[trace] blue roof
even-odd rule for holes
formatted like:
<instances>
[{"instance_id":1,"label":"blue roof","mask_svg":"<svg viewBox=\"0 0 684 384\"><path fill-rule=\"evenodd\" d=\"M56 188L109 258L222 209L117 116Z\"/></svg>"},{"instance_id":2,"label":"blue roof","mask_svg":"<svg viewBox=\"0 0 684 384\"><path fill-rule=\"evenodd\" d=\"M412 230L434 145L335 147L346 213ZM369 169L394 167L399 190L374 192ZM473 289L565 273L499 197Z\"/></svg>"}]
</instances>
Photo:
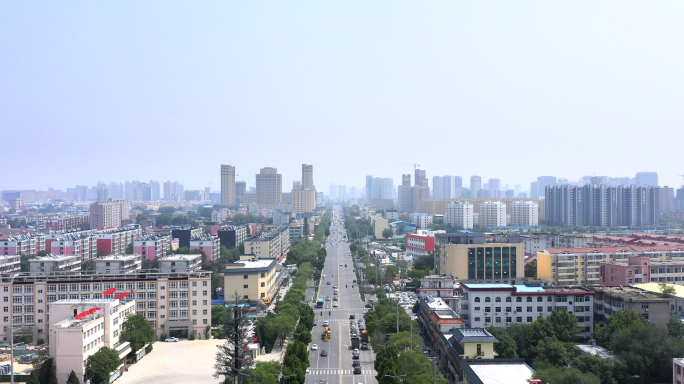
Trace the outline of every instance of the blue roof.
<instances>
[{"instance_id":1,"label":"blue roof","mask_svg":"<svg viewBox=\"0 0 684 384\"><path fill-rule=\"evenodd\" d=\"M513 286L516 288L517 292L543 292L545 291L543 287L539 286L516 285L515 285Z\"/></svg>"}]
</instances>

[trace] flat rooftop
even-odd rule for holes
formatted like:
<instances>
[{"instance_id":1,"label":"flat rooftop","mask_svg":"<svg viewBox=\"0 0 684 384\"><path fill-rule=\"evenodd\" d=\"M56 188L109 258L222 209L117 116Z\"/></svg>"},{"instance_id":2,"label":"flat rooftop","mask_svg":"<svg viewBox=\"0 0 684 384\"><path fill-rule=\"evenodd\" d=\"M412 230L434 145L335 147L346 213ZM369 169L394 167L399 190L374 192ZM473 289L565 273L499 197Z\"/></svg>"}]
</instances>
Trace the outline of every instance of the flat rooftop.
<instances>
[{"instance_id":1,"label":"flat rooftop","mask_svg":"<svg viewBox=\"0 0 684 384\"><path fill-rule=\"evenodd\" d=\"M464 369L474 384L527 384L532 377L534 371L524 363L513 363L479 364L474 363L468 364L464 361L461 365L463 367L466 363L470 369L464 368ZM472 377L471 372L478 377L476 378Z\"/></svg>"},{"instance_id":2,"label":"flat rooftop","mask_svg":"<svg viewBox=\"0 0 684 384\"><path fill-rule=\"evenodd\" d=\"M126 261L135 258L140 258L140 256L138 255L133 254L129 255L113 255L103 256L98 258L92 259L96 262L101 261Z\"/></svg>"},{"instance_id":3,"label":"flat rooftop","mask_svg":"<svg viewBox=\"0 0 684 384\"><path fill-rule=\"evenodd\" d=\"M48 255L42 256L38 256L33 259L30 259L29 262L38 262L53 261L57 261L71 259L76 258L80 259L80 256L76 255L60 255L50 254Z\"/></svg>"},{"instance_id":4,"label":"flat rooftop","mask_svg":"<svg viewBox=\"0 0 684 384\"><path fill-rule=\"evenodd\" d=\"M158 261L192 261L202 257L200 254L173 254L162 258Z\"/></svg>"},{"instance_id":5,"label":"flat rooftop","mask_svg":"<svg viewBox=\"0 0 684 384\"><path fill-rule=\"evenodd\" d=\"M651 292L656 294L660 294L660 288L658 284L659 283L652 282L648 283L638 284L634 286L637 288L639 288L645 291ZM675 296L679 298L684 298L684 286L675 284L667 284L670 286L674 287L675 291Z\"/></svg>"},{"instance_id":6,"label":"flat rooftop","mask_svg":"<svg viewBox=\"0 0 684 384\"><path fill-rule=\"evenodd\" d=\"M652 299L661 298L659 292L661 291L654 292L630 286L605 286L603 287L596 287L596 289L599 289L608 294L622 298L641 299Z\"/></svg>"}]
</instances>

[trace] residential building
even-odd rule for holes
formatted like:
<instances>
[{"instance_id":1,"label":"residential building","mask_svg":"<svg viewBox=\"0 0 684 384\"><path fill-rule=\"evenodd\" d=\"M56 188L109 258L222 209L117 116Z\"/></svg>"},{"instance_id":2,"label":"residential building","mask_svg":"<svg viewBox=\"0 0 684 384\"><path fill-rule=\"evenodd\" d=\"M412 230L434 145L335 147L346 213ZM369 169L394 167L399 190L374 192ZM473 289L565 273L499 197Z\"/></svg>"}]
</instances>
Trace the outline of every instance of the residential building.
<instances>
[{"instance_id":1,"label":"residential building","mask_svg":"<svg viewBox=\"0 0 684 384\"><path fill-rule=\"evenodd\" d=\"M224 270L224 290L228 296L238 293L239 299L249 301L250 305L261 301L268 304L273 298L282 280L282 276L276 271L277 259L265 259L261 260L254 255L242 256L243 260L227 264Z\"/></svg>"},{"instance_id":2,"label":"residential building","mask_svg":"<svg viewBox=\"0 0 684 384\"><path fill-rule=\"evenodd\" d=\"M480 176L472 175L470 179L470 190L471 196L477 196L477 194L482 188L482 183L481 178Z\"/></svg>"},{"instance_id":3,"label":"residential building","mask_svg":"<svg viewBox=\"0 0 684 384\"><path fill-rule=\"evenodd\" d=\"M673 384L683 384L684 382L684 358L673 358Z\"/></svg>"},{"instance_id":4,"label":"residential building","mask_svg":"<svg viewBox=\"0 0 684 384\"><path fill-rule=\"evenodd\" d=\"M392 200L394 197L394 186L392 178L385 178L375 177L368 175L370 176L366 176L366 198L367 202L372 204L373 199L382 200Z\"/></svg>"},{"instance_id":5,"label":"residential building","mask_svg":"<svg viewBox=\"0 0 684 384\"><path fill-rule=\"evenodd\" d=\"M369 218L370 224L373 236L377 239L383 239L383 231L389 228L389 221L383 217L379 216L373 216Z\"/></svg>"},{"instance_id":6,"label":"residential building","mask_svg":"<svg viewBox=\"0 0 684 384\"><path fill-rule=\"evenodd\" d=\"M637 172L636 175L635 180L635 184L637 185L641 185L658 186L658 176L657 172Z\"/></svg>"},{"instance_id":7,"label":"residential building","mask_svg":"<svg viewBox=\"0 0 684 384\"><path fill-rule=\"evenodd\" d=\"M45 241L50 244L50 248L45 247L50 253L58 255L75 255L80 257L82 261L87 261L97 257L97 240L95 236L86 231L83 233L47 234L45 235L51 239Z\"/></svg>"},{"instance_id":8,"label":"residential building","mask_svg":"<svg viewBox=\"0 0 684 384\"><path fill-rule=\"evenodd\" d=\"M677 245L602 247L572 248L547 248L537 253L537 277L561 285L601 285L600 264L622 260L626 261L633 256L650 258L652 264L654 260L684 260L684 245ZM671 278L674 283L675 273L661 275L664 279ZM653 282L653 276L648 277Z\"/></svg>"},{"instance_id":9,"label":"residential building","mask_svg":"<svg viewBox=\"0 0 684 384\"><path fill-rule=\"evenodd\" d=\"M125 359L128 354L132 352L129 342L121 342L119 338L126 315L135 314L135 300L103 299L75 299L56 301L50 304L49 314L53 324L49 329L50 355L55 361L58 382L66 382L71 372L75 372L80 381L85 382L85 368L89 357L104 347L112 348L117 352L121 360ZM121 373L117 372L114 379Z\"/></svg>"},{"instance_id":10,"label":"residential building","mask_svg":"<svg viewBox=\"0 0 684 384\"><path fill-rule=\"evenodd\" d=\"M244 196L246 192L246 182L244 181L236 181L235 184L235 192L236 204L240 204L247 201L244 200Z\"/></svg>"},{"instance_id":11,"label":"residential building","mask_svg":"<svg viewBox=\"0 0 684 384\"><path fill-rule=\"evenodd\" d=\"M205 327L210 324L211 314L211 272L201 271L178 274L161 273L149 270L145 273L119 274L101 274L82 270L73 272L48 273L35 275L22 274L0 278L0 292L1 300L6 303L24 303L20 305L9 306L0 329L0 340L7 342L9 338L9 318L14 318L14 324L30 327L34 332L34 340L48 338L48 328L58 320L51 316L48 322L48 305L58 300L103 299L103 291L116 287L116 295L135 290L136 312L144 316L151 322L157 336L164 334L177 337L185 337L194 331L204 339Z\"/></svg>"},{"instance_id":12,"label":"residential building","mask_svg":"<svg viewBox=\"0 0 684 384\"><path fill-rule=\"evenodd\" d=\"M271 231L257 235L245 240L245 249L244 253L254 255L261 259L279 259L283 257L290 245L289 225L281 225Z\"/></svg>"},{"instance_id":13,"label":"residential building","mask_svg":"<svg viewBox=\"0 0 684 384\"><path fill-rule=\"evenodd\" d=\"M53 231L61 231L80 226L90 222L89 213L64 213L62 214L57 214L49 218L45 219L44 224L46 230Z\"/></svg>"},{"instance_id":14,"label":"residential building","mask_svg":"<svg viewBox=\"0 0 684 384\"><path fill-rule=\"evenodd\" d=\"M302 164L302 188L305 190L314 190L313 175L313 165Z\"/></svg>"},{"instance_id":15,"label":"residential building","mask_svg":"<svg viewBox=\"0 0 684 384\"><path fill-rule=\"evenodd\" d=\"M459 361L459 366L461 370L464 384L542 384L541 380L531 379L534 371L531 367L526 364L524 359L483 359L473 358Z\"/></svg>"},{"instance_id":16,"label":"residential building","mask_svg":"<svg viewBox=\"0 0 684 384\"><path fill-rule=\"evenodd\" d=\"M45 256L38 256L29 260L29 269L31 273L48 273L62 271L75 271L80 270L82 261L80 256L70 255L56 255L50 254Z\"/></svg>"},{"instance_id":17,"label":"residential building","mask_svg":"<svg viewBox=\"0 0 684 384\"><path fill-rule=\"evenodd\" d=\"M221 164L221 205L228 207L236 204L236 194L235 171L235 166Z\"/></svg>"},{"instance_id":18,"label":"residential building","mask_svg":"<svg viewBox=\"0 0 684 384\"><path fill-rule=\"evenodd\" d=\"M435 241L434 237L436 233L445 233L445 231L438 231L418 230L416 234L406 234L405 238L406 254L408 256L412 259L418 256L422 256L435 251Z\"/></svg>"},{"instance_id":19,"label":"residential building","mask_svg":"<svg viewBox=\"0 0 684 384\"><path fill-rule=\"evenodd\" d=\"M536 183L533 183L531 192L531 196L533 200L538 200L541 198L543 198L546 190L546 187L550 186L554 186L558 185L556 176L538 176Z\"/></svg>"},{"instance_id":20,"label":"residential building","mask_svg":"<svg viewBox=\"0 0 684 384\"><path fill-rule=\"evenodd\" d=\"M291 198L292 212L297 213L310 212L314 212L316 205L316 190L293 190L291 193Z\"/></svg>"},{"instance_id":21,"label":"residential building","mask_svg":"<svg viewBox=\"0 0 684 384\"><path fill-rule=\"evenodd\" d=\"M515 201L510 204L510 219L508 223L509 226L535 226L539 225L539 206L537 203L530 201Z\"/></svg>"},{"instance_id":22,"label":"residential building","mask_svg":"<svg viewBox=\"0 0 684 384\"><path fill-rule=\"evenodd\" d=\"M260 173L256 175L256 202L259 207L274 210L278 209L282 199L282 175L277 173L277 168L266 167L260 169Z\"/></svg>"},{"instance_id":23,"label":"residential building","mask_svg":"<svg viewBox=\"0 0 684 384\"><path fill-rule=\"evenodd\" d=\"M170 254L159 259L158 261L161 272L170 273L183 272L193 272L201 269L202 260L202 256L198 254L187 254L189 255L181 254Z\"/></svg>"},{"instance_id":24,"label":"residential building","mask_svg":"<svg viewBox=\"0 0 684 384\"><path fill-rule=\"evenodd\" d=\"M118 227L122 225L122 220L129 220L130 203L125 200L114 200L110 199L107 201L100 201L90 205L90 229L104 229Z\"/></svg>"},{"instance_id":25,"label":"residential building","mask_svg":"<svg viewBox=\"0 0 684 384\"><path fill-rule=\"evenodd\" d=\"M418 213L414 212L409 214L409 218L412 223L416 224L419 229L427 229L430 224L432 224L433 220L433 215Z\"/></svg>"},{"instance_id":26,"label":"residential building","mask_svg":"<svg viewBox=\"0 0 684 384\"><path fill-rule=\"evenodd\" d=\"M14 273L17 273L21 271L21 255L0 255L0 274L6 274L10 275Z\"/></svg>"},{"instance_id":27,"label":"residential building","mask_svg":"<svg viewBox=\"0 0 684 384\"><path fill-rule=\"evenodd\" d=\"M138 224L132 224L124 227L99 231L96 233L97 245L96 251L100 254L108 255L109 254L121 254L126 252L127 246L139 239L143 232L141 226Z\"/></svg>"},{"instance_id":28,"label":"residential building","mask_svg":"<svg viewBox=\"0 0 684 384\"><path fill-rule=\"evenodd\" d=\"M189 248L191 239L199 236L203 235L203 231L201 228L191 227L188 227L180 229L172 229L172 236L174 239L178 239L179 243L179 247L184 248Z\"/></svg>"},{"instance_id":29,"label":"residential building","mask_svg":"<svg viewBox=\"0 0 684 384\"><path fill-rule=\"evenodd\" d=\"M620 310L634 310L644 319L657 325L666 326L670 319L670 314L671 300L667 298L663 298L658 294L634 287L630 286L592 286L588 288L595 292L593 312L595 324L606 326L611 315Z\"/></svg>"},{"instance_id":30,"label":"residential building","mask_svg":"<svg viewBox=\"0 0 684 384\"><path fill-rule=\"evenodd\" d=\"M433 178L432 199L451 199L461 197L460 191L462 187L462 180L460 176L434 176Z\"/></svg>"},{"instance_id":31,"label":"residential building","mask_svg":"<svg viewBox=\"0 0 684 384\"><path fill-rule=\"evenodd\" d=\"M202 236L193 237L190 241L190 250L196 250L201 251L205 254L207 261L215 260L220 257L220 241L217 236L201 235Z\"/></svg>"},{"instance_id":32,"label":"residential building","mask_svg":"<svg viewBox=\"0 0 684 384\"><path fill-rule=\"evenodd\" d=\"M339 202L343 202L346 200L347 196L347 189L346 185L338 185L337 198Z\"/></svg>"},{"instance_id":33,"label":"residential building","mask_svg":"<svg viewBox=\"0 0 684 384\"><path fill-rule=\"evenodd\" d=\"M438 298L444 301L452 310L457 311L459 310L459 297L458 293L460 286L457 279L452 275L444 274L446 275L432 275L424 277L420 279L421 284L418 290L420 299L421 298L427 299L429 297Z\"/></svg>"},{"instance_id":34,"label":"residential building","mask_svg":"<svg viewBox=\"0 0 684 384\"><path fill-rule=\"evenodd\" d=\"M98 274L127 274L134 273L140 270L142 261L139 255L109 255L94 259L95 269Z\"/></svg>"},{"instance_id":35,"label":"residential building","mask_svg":"<svg viewBox=\"0 0 684 384\"><path fill-rule=\"evenodd\" d=\"M487 239L485 234L462 231L463 232L435 234L435 267L438 274L451 274L457 277L460 281L506 283L513 283L524 277L524 250L519 234L508 234L495 239Z\"/></svg>"},{"instance_id":36,"label":"residential building","mask_svg":"<svg viewBox=\"0 0 684 384\"><path fill-rule=\"evenodd\" d=\"M384 217L389 220L398 220L399 216L399 214L397 210L389 209L390 210L386 210L384 214Z\"/></svg>"},{"instance_id":37,"label":"residential building","mask_svg":"<svg viewBox=\"0 0 684 384\"><path fill-rule=\"evenodd\" d=\"M504 328L515 323L524 323L529 324L541 317L546 317L556 310L566 311L574 314L578 320L578 325L583 329L576 335L580 338L589 339L593 330L594 291L578 287L561 288L557 287L546 287L526 285L461 283L461 290L459 315L466 321L469 327L473 328L488 327L492 326Z\"/></svg>"},{"instance_id":38,"label":"residential building","mask_svg":"<svg viewBox=\"0 0 684 384\"><path fill-rule=\"evenodd\" d=\"M244 242L247 237L247 228L244 226L240 226L228 225L227 227L217 232L219 238L220 244L229 247L238 248L240 244L244 243Z\"/></svg>"},{"instance_id":39,"label":"residential building","mask_svg":"<svg viewBox=\"0 0 684 384\"><path fill-rule=\"evenodd\" d=\"M473 204L463 201L456 201L446 204L446 212L444 216L444 222L450 224L456 228L467 229L472 229L474 225Z\"/></svg>"},{"instance_id":40,"label":"residential building","mask_svg":"<svg viewBox=\"0 0 684 384\"><path fill-rule=\"evenodd\" d=\"M547 248L578 248L587 247L592 238L584 235L564 234L536 233L534 234L521 236L525 245L525 251L526 255L532 255L536 257L537 253Z\"/></svg>"},{"instance_id":41,"label":"residential building","mask_svg":"<svg viewBox=\"0 0 684 384\"><path fill-rule=\"evenodd\" d=\"M142 259L152 259L165 257L172 247L172 239L170 235L158 233L160 234L148 234L140 236L134 243L134 254L142 256Z\"/></svg>"},{"instance_id":42,"label":"residential building","mask_svg":"<svg viewBox=\"0 0 684 384\"><path fill-rule=\"evenodd\" d=\"M15 255L35 255L40 251L45 250L45 238L44 234L34 232L34 233L11 236L4 238L0 238L0 256Z\"/></svg>"},{"instance_id":43,"label":"residential building","mask_svg":"<svg viewBox=\"0 0 684 384\"><path fill-rule=\"evenodd\" d=\"M495 202L489 201L488 202L480 203L478 208L479 210L479 225L486 227L506 227L506 204L498 201Z\"/></svg>"}]
</instances>

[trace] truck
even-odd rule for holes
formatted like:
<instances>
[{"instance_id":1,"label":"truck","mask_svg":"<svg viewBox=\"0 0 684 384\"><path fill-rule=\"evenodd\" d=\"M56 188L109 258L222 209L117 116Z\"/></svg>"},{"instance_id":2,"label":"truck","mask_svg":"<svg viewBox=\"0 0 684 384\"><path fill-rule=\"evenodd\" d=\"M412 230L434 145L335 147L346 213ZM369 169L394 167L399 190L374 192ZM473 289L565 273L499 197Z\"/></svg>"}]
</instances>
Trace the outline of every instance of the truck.
<instances>
[{"instance_id":1,"label":"truck","mask_svg":"<svg viewBox=\"0 0 684 384\"><path fill-rule=\"evenodd\" d=\"M331 331L328 325L323 328L322 336L321 334L323 340L325 341L329 341L331 337Z\"/></svg>"},{"instance_id":2,"label":"truck","mask_svg":"<svg viewBox=\"0 0 684 384\"><path fill-rule=\"evenodd\" d=\"M367 330L362 330L360 334L361 344L361 348L362 350L366 350L368 349L368 345L369 339Z\"/></svg>"},{"instance_id":3,"label":"truck","mask_svg":"<svg viewBox=\"0 0 684 384\"><path fill-rule=\"evenodd\" d=\"M351 349L359 349L360 345L360 338L357 336L351 338Z\"/></svg>"}]
</instances>

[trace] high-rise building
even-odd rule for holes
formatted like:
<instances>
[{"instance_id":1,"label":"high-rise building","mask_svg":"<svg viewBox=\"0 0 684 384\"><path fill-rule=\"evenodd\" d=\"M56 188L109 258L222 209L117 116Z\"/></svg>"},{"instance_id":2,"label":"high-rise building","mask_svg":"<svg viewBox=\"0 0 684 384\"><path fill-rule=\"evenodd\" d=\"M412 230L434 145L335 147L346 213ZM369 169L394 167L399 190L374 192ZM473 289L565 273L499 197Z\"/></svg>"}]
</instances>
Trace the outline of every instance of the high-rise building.
<instances>
[{"instance_id":1,"label":"high-rise building","mask_svg":"<svg viewBox=\"0 0 684 384\"><path fill-rule=\"evenodd\" d=\"M221 205L226 206L232 206L236 204L236 195L235 191L236 187L235 182L235 166L227 165L221 164Z\"/></svg>"},{"instance_id":2,"label":"high-rise building","mask_svg":"<svg viewBox=\"0 0 684 384\"><path fill-rule=\"evenodd\" d=\"M334 199L337 197L338 189L336 184L334 183L332 183L329 187L329 197L330 199Z\"/></svg>"},{"instance_id":3,"label":"high-rise building","mask_svg":"<svg viewBox=\"0 0 684 384\"><path fill-rule=\"evenodd\" d=\"M481 177L479 176L474 175L470 177L470 188L471 196L477 196L478 190L479 192L482 188L482 184Z\"/></svg>"},{"instance_id":4,"label":"high-rise building","mask_svg":"<svg viewBox=\"0 0 684 384\"><path fill-rule=\"evenodd\" d=\"M151 189L151 200L154 201L160 201L161 199L161 187L159 182L151 180L149 183L149 185Z\"/></svg>"},{"instance_id":5,"label":"high-rise building","mask_svg":"<svg viewBox=\"0 0 684 384\"><path fill-rule=\"evenodd\" d=\"M450 224L456 228L465 229L473 229L473 204L463 201L458 201L447 204L444 219L445 223Z\"/></svg>"},{"instance_id":6,"label":"high-rise building","mask_svg":"<svg viewBox=\"0 0 684 384\"><path fill-rule=\"evenodd\" d=\"M97 191L97 201L104 201L108 200L109 196L108 192L109 192L108 188L103 186L101 187L99 187Z\"/></svg>"},{"instance_id":7,"label":"high-rise building","mask_svg":"<svg viewBox=\"0 0 684 384\"><path fill-rule=\"evenodd\" d=\"M398 188L398 210L401 212L407 212L411 210L412 199L411 192L411 174L402 174L402 184Z\"/></svg>"},{"instance_id":8,"label":"high-rise building","mask_svg":"<svg viewBox=\"0 0 684 384\"><path fill-rule=\"evenodd\" d=\"M374 199L393 199L394 184L392 178L381 178L377 177L375 178L372 175L366 176L366 200L370 202Z\"/></svg>"},{"instance_id":9,"label":"high-rise building","mask_svg":"<svg viewBox=\"0 0 684 384\"><path fill-rule=\"evenodd\" d=\"M305 190L313 190L314 188L313 177L313 165L302 164L302 188Z\"/></svg>"},{"instance_id":10,"label":"high-rise building","mask_svg":"<svg viewBox=\"0 0 684 384\"><path fill-rule=\"evenodd\" d=\"M535 200L539 200L538 183L535 181L530 184L530 197Z\"/></svg>"},{"instance_id":11,"label":"high-rise building","mask_svg":"<svg viewBox=\"0 0 684 384\"><path fill-rule=\"evenodd\" d=\"M536 184L536 188L532 189L531 192L532 199L537 200L544 196L547 186L553 186L557 185L557 180L555 176L538 176Z\"/></svg>"},{"instance_id":12,"label":"high-rise building","mask_svg":"<svg viewBox=\"0 0 684 384\"><path fill-rule=\"evenodd\" d=\"M428 180L426 176L426 172L425 170L415 169L414 174L415 172L415 179L414 181L416 186L423 186L428 187Z\"/></svg>"},{"instance_id":13,"label":"high-rise building","mask_svg":"<svg viewBox=\"0 0 684 384\"><path fill-rule=\"evenodd\" d=\"M246 190L246 182L244 181L236 181L235 184L235 190L236 204L239 204L244 202L244 197Z\"/></svg>"},{"instance_id":14,"label":"high-rise building","mask_svg":"<svg viewBox=\"0 0 684 384\"><path fill-rule=\"evenodd\" d=\"M342 202L346 200L347 192L347 190L346 185L338 185L338 190L337 195L338 201Z\"/></svg>"},{"instance_id":15,"label":"high-rise building","mask_svg":"<svg viewBox=\"0 0 684 384\"><path fill-rule=\"evenodd\" d=\"M658 186L658 176L657 172L638 172L636 173L635 184L638 185L643 185Z\"/></svg>"},{"instance_id":16,"label":"high-rise building","mask_svg":"<svg viewBox=\"0 0 684 384\"><path fill-rule=\"evenodd\" d=\"M462 182L461 177L457 176L434 176L433 179L433 199L452 199L457 198L461 196L460 191L462 187Z\"/></svg>"},{"instance_id":17,"label":"high-rise building","mask_svg":"<svg viewBox=\"0 0 684 384\"><path fill-rule=\"evenodd\" d=\"M490 197L495 198L500 198L501 196L501 190L500 179L496 178L492 178L488 180L488 189L490 192Z\"/></svg>"},{"instance_id":18,"label":"high-rise building","mask_svg":"<svg viewBox=\"0 0 684 384\"><path fill-rule=\"evenodd\" d=\"M277 169L270 167L260 168L260 173L256 175L256 202L259 207L273 210L277 209L282 200L282 175L277 173Z\"/></svg>"},{"instance_id":19,"label":"high-rise building","mask_svg":"<svg viewBox=\"0 0 684 384\"><path fill-rule=\"evenodd\" d=\"M106 201L97 202L90 205L90 228L93 229L112 228L121 226L123 220L129 220L130 202L123 200L111 200Z\"/></svg>"},{"instance_id":20,"label":"high-rise building","mask_svg":"<svg viewBox=\"0 0 684 384\"><path fill-rule=\"evenodd\" d=\"M490 227L502 227L506 226L506 204L498 201L489 201L478 204L479 216L478 215L479 222L479 226Z\"/></svg>"},{"instance_id":21,"label":"high-rise building","mask_svg":"<svg viewBox=\"0 0 684 384\"><path fill-rule=\"evenodd\" d=\"M538 226L538 215L539 207L536 202L528 201L513 201L510 206L510 220L508 223L509 226Z\"/></svg>"}]
</instances>

